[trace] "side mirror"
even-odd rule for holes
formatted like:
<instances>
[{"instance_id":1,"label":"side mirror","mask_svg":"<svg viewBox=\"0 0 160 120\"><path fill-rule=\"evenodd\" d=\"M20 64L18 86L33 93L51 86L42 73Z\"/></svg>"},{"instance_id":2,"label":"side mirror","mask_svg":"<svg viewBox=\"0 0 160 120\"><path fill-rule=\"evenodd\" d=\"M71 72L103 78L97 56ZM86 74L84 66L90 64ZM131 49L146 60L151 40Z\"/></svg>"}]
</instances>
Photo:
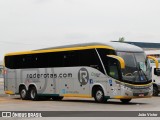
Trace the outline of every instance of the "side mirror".
<instances>
[{"instance_id":1,"label":"side mirror","mask_svg":"<svg viewBox=\"0 0 160 120\"><path fill-rule=\"evenodd\" d=\"M147 56L149 60L150 59L151 59L155 61L156 68L158 68L159 64L158 60L154 57L152 56Z\"/></svg>"},{"instance_id":2,"label":"side mirror","mask_svg":"<svg viewBox=\"0 0 160 120\"><path fill-rule=\"evenodd\" d=\"M107 55L107 56L118 60L120 64L121 69L124 69L125 67L125 62L123 58L115 55Z\"/></svg>"},{"instance_id":3,"label":"side mirror","mask_svg":"<svg viewBox=\"0 0 160 120\"><path fill-rule=\"evenodd\" d=\"M154 68L154 74L158 76L160 76L160 68Z\"/></svg>"}]
</instances>

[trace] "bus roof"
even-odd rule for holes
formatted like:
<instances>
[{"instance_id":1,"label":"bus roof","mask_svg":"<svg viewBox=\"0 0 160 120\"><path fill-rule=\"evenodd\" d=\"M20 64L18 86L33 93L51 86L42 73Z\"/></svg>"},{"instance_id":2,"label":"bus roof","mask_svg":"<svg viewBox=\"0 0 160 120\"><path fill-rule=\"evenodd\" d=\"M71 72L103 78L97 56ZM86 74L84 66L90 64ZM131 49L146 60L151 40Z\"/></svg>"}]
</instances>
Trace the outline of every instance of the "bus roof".
<instances>
[{"instance_id":1,"label":"bus roof","mask_svg":"<svg viewBox=\"0 0 160 120\"><path fill-rule=\"evenodd\" d=\"M63 46L53 47L46 48L34 50L30 51L18 52L9 53L4 56L8 56L13 55L28 54L43 53L51 52L62 51L78 50L83 49L99 48L106 48L111 49L117 51L122 51L126 52L124 51L133 52L143 52L143 49L134 45L129 44L125 43L110 42L102 43L97 43L99 42L95 43L95 42L93 43L88 43L76 44Z\"/></svg>"},{"instance_id":2,"label":"bus roof","mask_svg":"<svg viewBox=\"0 0 160 120\"><path fill-rule=\"evenodd\" d=\"M126 52L124 51L133 52L144 52L143 49L137 46L126 43L120 42L119 43L115 42L109 42L105 44L108 45L112 47L117 51L123 51Z\"/></svg>"},{"instance_id":3,"label":"bus roof","mask_svg":"<svg viewBox=\"0 0 160 120\"><path fill-rule=\"evenodd\" d=\"M143 49L137 46L125 43L111 42L101 43L96 42L92 43L88 43L76 44L63 46L53 47L46 48L40 49L37 50L45 50L56 49L67 48L71 48L74 47L72 48L76 47L74 48L78 47L93 46L107 46L117 51L122 51L137 52L143 52Z\"/></svg>"}]
</instances>

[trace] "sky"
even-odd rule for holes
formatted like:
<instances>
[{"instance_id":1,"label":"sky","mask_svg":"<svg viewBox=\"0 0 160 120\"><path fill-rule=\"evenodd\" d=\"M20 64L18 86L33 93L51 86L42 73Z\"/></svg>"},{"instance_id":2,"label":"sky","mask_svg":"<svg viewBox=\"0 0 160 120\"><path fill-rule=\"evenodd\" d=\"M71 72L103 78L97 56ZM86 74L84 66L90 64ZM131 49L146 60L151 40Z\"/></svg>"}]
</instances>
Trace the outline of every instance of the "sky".
<instances>
[{"instance_id":1,"label":"sky","mask_svg":"<svg viewBox=\"0 0 160 120\"><path fill-rule=\"evenodd\" d=\"M95 42L100 42L117 41L120 37L124 37L125 41L142 42L149 42L160 43L160 0L0 0L0 60L2 60L4 55L9 52L22 51L44 48L49 47L65 45L78 43Z\"/></svg>"}]
</instances>

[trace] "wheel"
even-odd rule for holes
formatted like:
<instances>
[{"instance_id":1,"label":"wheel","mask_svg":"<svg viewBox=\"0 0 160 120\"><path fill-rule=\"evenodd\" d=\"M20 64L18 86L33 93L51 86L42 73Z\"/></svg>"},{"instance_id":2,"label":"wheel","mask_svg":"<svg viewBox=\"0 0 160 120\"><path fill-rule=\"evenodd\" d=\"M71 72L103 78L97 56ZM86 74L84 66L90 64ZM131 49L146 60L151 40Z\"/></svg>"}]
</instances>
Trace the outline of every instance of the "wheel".
<instances>
[{"instance_id":1,"label":"wheel","mask_svg":"<svg viewBox=\"0 0 160 120\"><path fill-rule=\"evenodd\" d=\"M28 92L24 86L22 87L21 87L19 92L20 94L21 99L23 100L27 100L29 98L28 93Z\"/></svg>"},{"instance_id":2,"label":"wheel","mask_svg":"<svg viewBox=\"0 0 160 120\"><path fill-rule=\"evenodd\" d=\"M157 86L153 86L153 96L158 96L159 92Z\"/></svg>"},{"instance_id":3,"label":"wheel","mask_svg":"<svg viewBox=\"0 0 160 120\"><path fill-rule=\"evenodd\" d=\"M132 100L130 99L121 99L119 100L123 103L128 103Z\"/></svg>"},{"instance_id":4,"label":"wheel","mask_svg":"<svg viewBox=\"0 0 160 120\"><path fill-rule=\"evenodd\" d=\"M102 88L100 87L99 87L95 90L94 94L94 98L96 102L101 103L105 102L107 99L105 99L104 93Z\"/></svg>"},{"instance_id":5,"label":"wheel","mask_svg":"<svg viewBox=\"0 0 160 120\"><path fill-rule=\"evenodd\" d=\"M55 101L59 101L63 99L63 97L61 96L56 96L51 98Z\"/></svg>"},{"instance_id":6,"label":"wheel","mask_svg":"<svg viewBox=\"0 0 160 120\"><path fill-rule=\"evenodd\" d=\"M29 90L29 95L31 100L38 100L38 98L37 91L35 87L31 87Z\"/></svg>"}]
</instances>

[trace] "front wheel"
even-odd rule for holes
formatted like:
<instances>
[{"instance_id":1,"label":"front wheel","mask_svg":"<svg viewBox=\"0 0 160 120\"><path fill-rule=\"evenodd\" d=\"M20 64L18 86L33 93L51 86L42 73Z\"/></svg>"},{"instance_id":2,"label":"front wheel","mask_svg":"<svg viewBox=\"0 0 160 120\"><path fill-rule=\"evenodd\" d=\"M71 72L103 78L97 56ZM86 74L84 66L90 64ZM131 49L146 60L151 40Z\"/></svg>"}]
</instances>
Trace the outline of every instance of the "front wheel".
<instances>
[{"instance_id":1,"label":"front wheel","mask_svg":"<svg viewBox=\"0 0 160 120\"><path fill-rule=\"evenodd\" d=\"M35 87L31 87L29 90L30 99L33 100L38 100L38 98L37 91Z\"/></svg>"},{"instance_id":2,"label":"front wheel","mask_svg":"<svg viewBox=\"0 0 160 120\"><path fill-rule=\"evenodd\" d=\"M121 99L119 100L123 103L128 103L132 100L130 99Z\"/></svg>"},{"instance_id":3,"label":"front wheel","mask_svg":"<svg viewBox=\"0 0 160 120\"><path fill-rule=\"evenodd\" d=\"M99 87L95 90L94 94L94 98L96 102L101 103L105 102L106 101L103 90L101 87Z\"/></svg>"}]
</instances>

